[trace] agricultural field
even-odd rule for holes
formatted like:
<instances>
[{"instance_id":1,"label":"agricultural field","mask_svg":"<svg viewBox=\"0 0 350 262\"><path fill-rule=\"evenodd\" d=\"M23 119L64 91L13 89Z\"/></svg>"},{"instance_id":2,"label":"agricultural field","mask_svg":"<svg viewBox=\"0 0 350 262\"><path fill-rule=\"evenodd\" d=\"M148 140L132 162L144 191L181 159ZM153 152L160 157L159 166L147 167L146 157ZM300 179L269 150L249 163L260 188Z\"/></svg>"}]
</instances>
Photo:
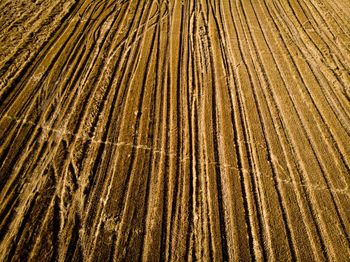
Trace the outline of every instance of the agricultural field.
<instances>
[{"instance_id":1,"label":"agricultural field","mask_svg":"<svg viewBox=\"0 0 350 262\"><path fill-rule=\"evenodd\" d=\"M0 0L0 261L322 261L350 261L350 1L339 0Z\"/></svg>"}]
</instances>

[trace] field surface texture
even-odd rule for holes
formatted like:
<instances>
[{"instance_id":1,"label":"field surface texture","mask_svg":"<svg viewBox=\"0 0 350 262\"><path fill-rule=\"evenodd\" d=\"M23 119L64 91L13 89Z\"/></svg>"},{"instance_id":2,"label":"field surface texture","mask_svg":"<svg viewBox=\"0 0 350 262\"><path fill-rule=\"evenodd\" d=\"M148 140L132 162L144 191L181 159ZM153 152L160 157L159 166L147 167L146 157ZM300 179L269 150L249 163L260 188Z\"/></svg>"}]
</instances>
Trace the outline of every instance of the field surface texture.
<instances>
[{"instance_id":1,"label":"field surface texture","mask_svg":"<svg viewBox=\"0 0 350 262\"><path fill-rule=\"evenodd\" d=\"M69 0L0 0L0 261L256 261L350 261L350 1L341 0Z\"/></svg>"}]
</instances>

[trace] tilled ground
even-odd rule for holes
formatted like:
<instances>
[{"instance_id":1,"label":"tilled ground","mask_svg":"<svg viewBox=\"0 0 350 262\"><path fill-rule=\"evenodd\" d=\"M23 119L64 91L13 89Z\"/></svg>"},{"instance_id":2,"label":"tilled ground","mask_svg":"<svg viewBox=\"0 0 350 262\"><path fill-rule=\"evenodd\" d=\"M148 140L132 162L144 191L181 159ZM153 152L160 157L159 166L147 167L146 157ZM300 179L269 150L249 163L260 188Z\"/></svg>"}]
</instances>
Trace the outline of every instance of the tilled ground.
<instances>
[{"instance_id":1,"label":"tilled ground","mask_svg":"<svg viewBox=\"0 0 350 262\"><path fill-rule=\"evenodd\" d=\"M181 0L1 0L0 8L0 261L7 261L133 261L141 259L147 261L210 261L266 260L277 261L349 261L350 250L350 2L339 0Z\"/></svg>"}]
</instances>

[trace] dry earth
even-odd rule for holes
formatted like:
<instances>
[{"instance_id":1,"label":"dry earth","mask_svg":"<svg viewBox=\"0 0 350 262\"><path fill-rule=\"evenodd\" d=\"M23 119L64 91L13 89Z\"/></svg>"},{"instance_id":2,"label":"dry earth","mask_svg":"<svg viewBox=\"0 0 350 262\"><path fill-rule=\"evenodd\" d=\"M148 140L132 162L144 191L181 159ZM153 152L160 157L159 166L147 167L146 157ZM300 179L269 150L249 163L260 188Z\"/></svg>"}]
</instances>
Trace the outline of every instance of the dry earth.
<instances>
[{"instance_id":1,"label":"dry earth","mask_svg":"<svg viewBox=\"0 0 350 262\"><path fill-rule=\"evenodd\" d=\"M342 0L128 0L1 0L0 6L0 261L133 261L137 260L154 261L212 260L219 261L257 260L286 261L350 261L350 1Z\"/></svg>"}]
</instances>

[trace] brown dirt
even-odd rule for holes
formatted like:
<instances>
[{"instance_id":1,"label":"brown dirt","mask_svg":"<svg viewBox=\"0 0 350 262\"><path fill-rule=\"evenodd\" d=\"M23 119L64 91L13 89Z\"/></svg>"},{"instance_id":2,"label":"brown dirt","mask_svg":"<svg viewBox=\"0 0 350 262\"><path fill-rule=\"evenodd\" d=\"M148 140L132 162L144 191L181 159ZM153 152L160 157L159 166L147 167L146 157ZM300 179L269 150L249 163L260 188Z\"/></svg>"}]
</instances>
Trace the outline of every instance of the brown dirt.
<instances>
[{"instance_id":1,"label":"brown dirt","mask_svg":"<svg viewBox=\"0 0 350 262\"><path fill-rule=\"evenodd\" d=\"M149 261L210 261L266 260L277 261L349 261L350 254L350 2L339 0L267 0L263 1L169 0L148 1L144 0L1 0L0 5L0 167L0 261L7 261L126 261L142 260Z\"/></svg>"}]
</instances>

